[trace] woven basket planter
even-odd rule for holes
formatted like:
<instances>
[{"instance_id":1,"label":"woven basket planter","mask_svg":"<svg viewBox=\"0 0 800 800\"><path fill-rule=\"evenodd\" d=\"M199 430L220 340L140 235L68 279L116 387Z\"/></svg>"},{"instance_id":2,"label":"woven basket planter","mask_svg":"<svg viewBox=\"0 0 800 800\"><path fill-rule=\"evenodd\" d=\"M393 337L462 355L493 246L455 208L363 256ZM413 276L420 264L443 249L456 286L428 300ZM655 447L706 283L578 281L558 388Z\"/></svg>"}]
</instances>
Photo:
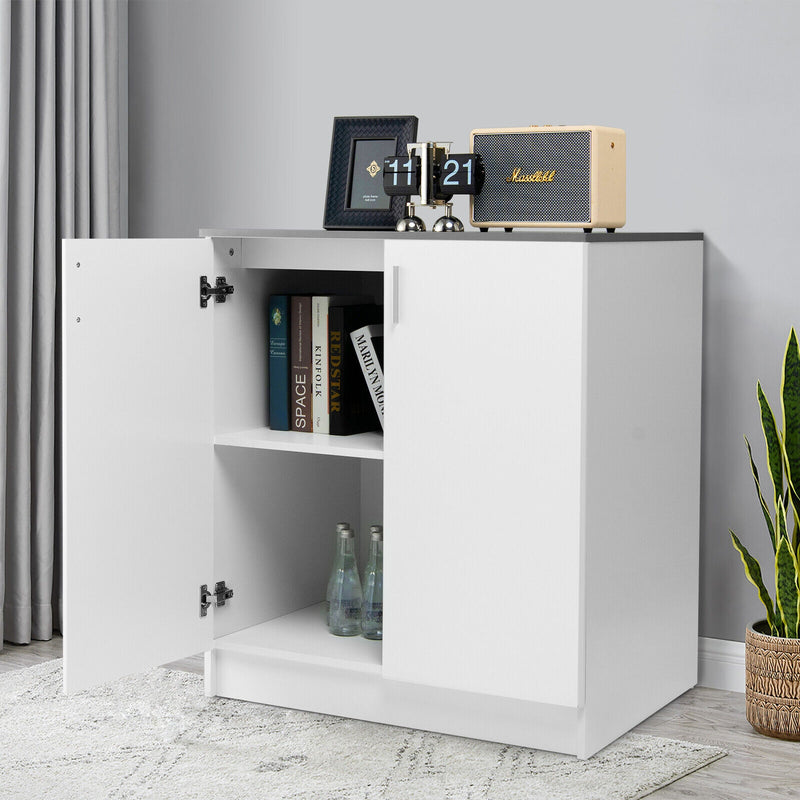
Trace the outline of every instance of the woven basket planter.
<instances>
[{"instance_id":1,"label":"woven basket planter","mask_svg":"<svg viewBox=\"0 0 800 800\"><path fill-rule=\"evenodd\" d=\"M769 630L767 623L763 621L747 628L745 645L746 689L746 712L747 720L757 732L768 736L800 742L800 640L773 636L763 632Z\"/></svg>"}]
</instances>

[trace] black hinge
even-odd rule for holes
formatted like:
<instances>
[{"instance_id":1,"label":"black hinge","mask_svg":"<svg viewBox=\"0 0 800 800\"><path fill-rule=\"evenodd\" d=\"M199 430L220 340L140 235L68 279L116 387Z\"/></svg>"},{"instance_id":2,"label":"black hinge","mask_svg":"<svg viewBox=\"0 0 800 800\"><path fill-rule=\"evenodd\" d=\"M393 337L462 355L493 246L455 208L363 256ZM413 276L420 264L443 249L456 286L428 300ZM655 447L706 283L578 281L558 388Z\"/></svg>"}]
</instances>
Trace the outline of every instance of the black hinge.
<instances>
[{"instance_id":1,"label":"black hinge","mask_svg":"<svg viewBox=\"0 0 800 800\"><path fill-rule=\"evenodd\" d=\"M217 277L213 287L208 282L207 276L200 276L200 304L201 308L206 308L208 303L208 298L213 295L217 303L226 301L226 296L234 292L234 286L227 284L225 276Z\"/></svg>"},{"instance_id":2,"label":"black hinge","mask_svg":"<svg viewBox=\"0 0 800 800\"><path fill-rule=\"evenodd\" d=\"M207 583L200 586L200 617L206 617L209 606L214 605L218 607L226 605L226 601L232 598L234 593L232 589L227 587L225 581L215 583L214 592L209 592Z\"/></svg>"}]
</instances>

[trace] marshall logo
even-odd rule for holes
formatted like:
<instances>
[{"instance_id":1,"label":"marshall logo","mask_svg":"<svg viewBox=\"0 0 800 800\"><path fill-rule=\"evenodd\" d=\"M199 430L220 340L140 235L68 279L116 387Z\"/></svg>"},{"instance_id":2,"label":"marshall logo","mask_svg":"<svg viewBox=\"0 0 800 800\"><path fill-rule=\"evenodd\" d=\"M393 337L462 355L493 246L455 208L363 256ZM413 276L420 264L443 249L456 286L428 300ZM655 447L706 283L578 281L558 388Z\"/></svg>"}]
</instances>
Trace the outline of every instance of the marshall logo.
<instances>
[{"instance_id":1,"label":"marshall logo","mask_svg":"<svg viewBox=\"0 0 800 800\"><path fill-rule=\"evenodd\" d=\"M521 168L515 168L510 176L505 179L507 183L547 182L553 182L556 170L546 171L540 171L530 174L522 174Z\"/></svg>"}]
</instances>

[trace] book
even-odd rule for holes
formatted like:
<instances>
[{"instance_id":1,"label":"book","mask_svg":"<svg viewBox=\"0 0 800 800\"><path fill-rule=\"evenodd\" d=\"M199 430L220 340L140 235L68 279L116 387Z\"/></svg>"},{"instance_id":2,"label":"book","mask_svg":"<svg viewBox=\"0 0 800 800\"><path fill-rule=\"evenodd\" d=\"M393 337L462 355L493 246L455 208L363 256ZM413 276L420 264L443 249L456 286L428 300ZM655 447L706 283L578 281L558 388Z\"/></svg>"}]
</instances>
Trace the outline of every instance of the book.
<instances>
[{"instance_id":1,"label":"book","mask_svg":"<svg viewBox=\"0 0 800 800\"><path fill-rule=\"evenodd\" d=\"M328 394L328 318L329 296L325 295L311 297L312 329L312 428L314 432L323 433L329 433Z\"/></svg>"},{"instance_id":2,"label":"book","mask_svg":"<svg viewBox=\"0 0 800 800\"><path fill-rule=\"evenodd\" d=\"M350 337L357 355L362 372L382 428L384 424L384 379L382 366L383 344L383 325L367 325L352 331Z\"/></svg>"},{"instance_id":3,"label":"book","mask_svg":"<svg viewBox=\"0 0 800 800\"><path fill-rule=\"evenodd\" d=\"M290 425L292 431L313 432L312 413L312 340L311 297L304 295L292 295L290 301Z\"/></svg>"},{"instance_id":4,"label":"book","mask_svg":"<svg viewBox=\"0 0 800 800\"><path fill-rule=\"evenodd\" d=\"M274 295L269 298L268 313L268 423L273 430L289 430L289 372L289 297L285 295Z\"/></svg>"},{"instance_id":5,"label":"book","mask_svg":"<svg viewBox=\"0 0 800 800\"><path fill-rule=\"evenodd\" d=\"M381 430L381 424L360 367L357 353L350 343L350 332L365 325L382 323L383 309L374 303L345 306L330 306L329 311L329 427L331 435L349 435L366 431Z\"/></svg>"},{"instance_id":6,"label":"book","mask_svg":"<svg viewBox=\"0 0 800 800\"><path fill-rule=\"evenodd\" d=\"M312 427L314 433L329 433L329 352L328 329L328 315L330 306L339 306L370 303L371 298L363 295L314 295L311 299L312 329L312 387L313 391L312 410Z\"/></svg>"}]
</instances>

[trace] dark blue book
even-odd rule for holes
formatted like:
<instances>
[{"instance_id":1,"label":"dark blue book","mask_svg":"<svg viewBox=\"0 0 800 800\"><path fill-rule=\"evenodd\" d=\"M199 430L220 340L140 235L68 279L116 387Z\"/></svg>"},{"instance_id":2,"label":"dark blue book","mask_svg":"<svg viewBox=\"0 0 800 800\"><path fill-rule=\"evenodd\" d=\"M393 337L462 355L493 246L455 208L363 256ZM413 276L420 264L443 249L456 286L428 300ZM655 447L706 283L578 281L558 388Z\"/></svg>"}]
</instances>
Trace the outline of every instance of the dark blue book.
<instances>
[{"instance_id":1,"label":"dark blue book","mask_svg":"<svg viewBox=\"0 0 800 800\"><path fill-rule=\"evenodd\" d=\"M285 295L272 295L269 300L268 343L268 411L269 427L274 430L290 430L289 402L290 400L289 387L290 361L289 356L289 297Z\"/></svg>"}]
</instances>

